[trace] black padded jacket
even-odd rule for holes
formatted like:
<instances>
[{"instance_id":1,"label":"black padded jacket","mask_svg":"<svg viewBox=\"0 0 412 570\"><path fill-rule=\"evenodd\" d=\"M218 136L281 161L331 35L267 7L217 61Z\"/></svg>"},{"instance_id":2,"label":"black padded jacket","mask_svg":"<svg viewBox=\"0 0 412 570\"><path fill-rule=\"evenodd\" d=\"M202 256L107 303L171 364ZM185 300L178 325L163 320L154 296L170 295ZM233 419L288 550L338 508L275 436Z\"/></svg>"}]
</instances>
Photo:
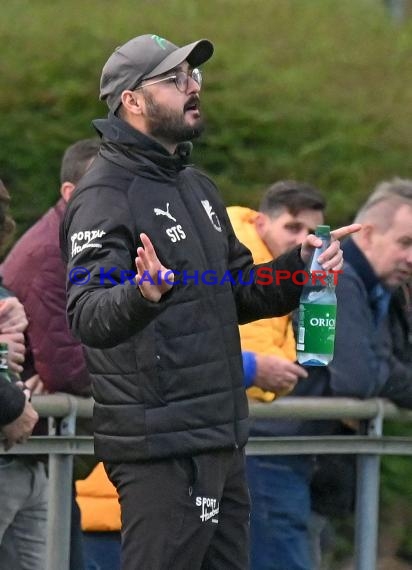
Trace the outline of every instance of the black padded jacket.
<instances>
[{"instance_id":1,"label":"black padded jacket","mask_svg":"<svg viewBox=\"0 0 412 570\"><path fill-rule=\"evenodd\" d=\"M217 190L209 178L195 168L187 166L180 155L171 155L160 145L113 115L93 123L102 136L101 153L80 183L69 203L61 230L62 253L68 263L68 316L73 332L86 346L86 357L93 380L95 439L95 451L98 458L111 462L127 462L196 454L210 450L245 446L248 434L248 408L244 388L238 325L257 318L286 314L298 305L300 288L290 280L281 281L281 285L265 285L270 279L259 278L250 253L236 238ZM158 303L146 301L130 276L135 273L135 257L141 231L149 236L162 263L175 272L176 284ZM298 249L270 264L270 270L286 269L292 272L304 269Z\"/></svg>"}]
</instances>

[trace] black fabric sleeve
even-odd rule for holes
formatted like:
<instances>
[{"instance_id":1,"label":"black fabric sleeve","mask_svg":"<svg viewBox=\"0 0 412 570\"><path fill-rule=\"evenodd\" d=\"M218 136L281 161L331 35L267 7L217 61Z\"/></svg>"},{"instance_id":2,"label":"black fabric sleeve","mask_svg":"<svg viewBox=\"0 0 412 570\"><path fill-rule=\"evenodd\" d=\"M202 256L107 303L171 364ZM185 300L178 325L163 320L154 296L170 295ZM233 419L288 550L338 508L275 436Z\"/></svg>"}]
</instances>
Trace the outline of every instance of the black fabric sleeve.
<instances>
[{"instance_id":1,"label":"black fabric sleeve","mask_svg":"<svg viewBox=\"0 0 412 570\"><path fill-rule=\"evenodd\" d=\"M251 321L259 319L286 315L298 306L302 287L291 277L298 272L304 270L305 266L300 256L300 247L293 250L267 263L254 265L250 250L237 239L226 211L224 218L228 235L229 249L228 265L235 284L233 288L237 309L239 324L244 324ZM285 278L277 279L282 274Z\"/></svg>"},{"instance_id":2,"label":"black fabric sleeve","mask_svg":"<svg viewBox=\"0 0 412 570\"><path fill-rule=\"evenodd\" d=\"M4 426L10 423L19 417L22 413L24 409L26 399L24 394L21 389L11 383L2 376L0 374L0 427Z\"/></svg>"},{"instance_id":3,"label":"black fabric sleeve","mask_svg":"<svg viewBox=\"0 0 412 570\"><path fill-rule=\"evenodd\" d=\"M67 261L67 308L69 323L74 334L83 344L98 348L112 347L140 331L165 309L173 292L163 296L159 303L150 302L143 297L135 284L125 279L122 271L130 271L130 275L136 272L135 268L136 236L134 232L134 225L129 214L130 209L125 196L121 193L105 187L90 189L76 196L68 206L61 230L61 244L63 256ZM76 271L86 276L84 284L74 284L74 275ZM90 208L93 204L93 223L90 222ZM102 281L102 270L106 276ZM87 193L87 201L83 200Z\"/></svg>"},{"instance_id":4,"label":"black fabric sleeve","mask_svg":"<svg viewBox=\"0 0 412 570\"><path fill-rule=\"evenodd\" d=\"M388 348L390 355L390 375L379 396L392 400L397 406L408 408L412 408L412 322L411 291L408 285L401 286L393 293L389 309L388 319L387 340Z\"/></svg>"},{"instance_id":5,"label":"black fabric sleeve","mask_svg":"<svg viewBox=\"0 0 412 570\"><path fill-rule=\"evenodd\" d=\"M366 398L374 397L379 395L389 376L389 355L382 342L382 334L375 324L367 295L363 283L353 270L346 264L336 289L337 299L337 318L334 359L329 366L331 394L339 396Z\"/></svg>"},{"instance_id":6,"label":"black fabric sleeve","mask_svg":"<svg viewBox=\"0 0 412 570\"><path fill-rule=\"evenodd\" d=\"M396 358L395 356L391 356L390 359L391 373L390 377L382 389L379 395L380 397L387 398L394 402L398 406L412 409L412 376L411 363L404 363Z\"/></svg>"}]
</instances>

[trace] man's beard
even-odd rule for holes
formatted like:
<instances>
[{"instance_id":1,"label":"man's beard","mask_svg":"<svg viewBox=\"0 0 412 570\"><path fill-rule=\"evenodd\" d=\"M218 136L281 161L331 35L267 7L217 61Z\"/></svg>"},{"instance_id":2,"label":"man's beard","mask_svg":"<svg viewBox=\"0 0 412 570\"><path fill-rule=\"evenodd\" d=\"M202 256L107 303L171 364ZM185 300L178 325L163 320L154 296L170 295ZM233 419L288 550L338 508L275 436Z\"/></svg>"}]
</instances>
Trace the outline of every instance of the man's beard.
<instances>
[{"instance_id":1,"label":"man's beard","mask_svg":"<svg viewBox=\"0 0 412 570\"><path fill-rule=\"evenodd\" d=\"M147 112L147 120L148 134L157 140L172 144L188 141L192 140L200 136L204 129L203 119L199 118L196 124L191 126L185 123L184 112L179 112L158 104L149 93L144 93ZM194 102L189 100L187 106Z\"/></svg>"}]
</instances>

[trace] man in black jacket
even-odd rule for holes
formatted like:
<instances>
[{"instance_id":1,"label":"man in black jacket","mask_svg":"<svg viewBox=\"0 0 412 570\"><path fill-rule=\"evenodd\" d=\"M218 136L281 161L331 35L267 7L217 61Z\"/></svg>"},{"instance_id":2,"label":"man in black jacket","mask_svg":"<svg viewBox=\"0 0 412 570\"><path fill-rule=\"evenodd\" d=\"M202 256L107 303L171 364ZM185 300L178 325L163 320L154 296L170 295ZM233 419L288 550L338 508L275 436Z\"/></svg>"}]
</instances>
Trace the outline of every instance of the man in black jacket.
<instances>
[{"instance_id":1,"label":"man in black jacket","mask_svg":"<svg viewBox=\"0 0 412 570\"><path fill-rule=\"evenodd\" d=\"M389 308L389 323L391 350L390 356L391 362L391 375L389 380L384 387L380 395L389 399L399 406L412 409L412 293L412 276L410 281L404 284L393 294Z\"/></svg>"},{"instance_id":2,"label":"man in black jacket","mask_svg":"<svg viewBox=\"0 0 412 570\"><path fill-rule=\"evenodd\" d=\"M93 380L95 435L95 450L118 490L122 512L122 569L247 569L249 498L245 482L243 449L248 436L248 409L244 389L238 323L287 313L299 304L300 287L290 280L265 286L248 251L236 238L213 182L205 175L187 164L189 141L201 135L203 124L200 108L201 71L197 67L212 57L213 45L204 39L180 48L158 35L143 35L131 40L114 51L103 68L100 95L111 110L108 119L93 122L102 139L99 156L83 179L68 206L61 234L62 251L68 262L68 314L72 329L86 346L88 364ZM311 235L300 248L267 265L271 270L301 271L319 241ZM339 242L335 241L323 256L324 269L340 269L343 262ZM335 239L357 230L357 226L335 230Z\"/></svg>"},{"instance_id":3,"label":"man in black jacket","mask_svg":"<svg viewBox=\"0 0 412 570\"><path fill-rule=\"evenodd\" d=\"M412 181L396 180L379 184L357 215L356 220L362 224L361 232L343 242L345 263L336 288L337 310L335 348L333 361L327 367L308 367L308 378L298 384L289 396L308 397L336 396L365 398L386 397L404 406L410 405L411 383L410 363L406 357L408 339L404 325L394 338L395 326L389 329L388 309L393 291L412 277ZM346 459L321 457L314 473L313 457L304 455L262 458L256 465L254 473L257 481L257 501L267 497L270 490L272 501L266 501L267 510L260 513L265 527L257 542L256 552L260 552L260 570L313 570L315 559L319 565L319 550L314 539L310 545L309 536L311 508L322 515L342 512L351 508L354 488L353 463L350 457ZM258 436L304 436L348 433L349 429L334 421L272 420L255 420L254 433ZM273 485L273 480L263 478L263 467L282 473L284 486ZM285 549L273 549L275 541L270 538L275 534L284 538ZM312 524L312 534L317 535ZM300 551L295 547L299 541ZM310 493L312 481L312 498Z\"/></svg>"}]
</instances>

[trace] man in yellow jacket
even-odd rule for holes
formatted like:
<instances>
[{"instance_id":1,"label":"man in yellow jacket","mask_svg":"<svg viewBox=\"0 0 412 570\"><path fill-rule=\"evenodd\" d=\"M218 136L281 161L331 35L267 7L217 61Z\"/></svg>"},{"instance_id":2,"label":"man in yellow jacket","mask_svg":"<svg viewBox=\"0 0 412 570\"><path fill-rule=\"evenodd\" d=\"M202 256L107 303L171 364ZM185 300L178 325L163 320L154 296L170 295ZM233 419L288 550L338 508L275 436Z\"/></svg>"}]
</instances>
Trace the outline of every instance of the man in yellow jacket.
<instances>
[{"instance_id":1,"label":"man in yellow jacket","mask_svg":"<svg viewBox=\"0 0 412 570\"><path fill-rule=\"evenodd\" d=\"M309 570L312 564L307 558L307 535L305 525L309 515L310 505L310 496L301 497L297 491L303 486L294 481L294 477L306 477L308 473L297 473L294 469L293 458L268 457L248 456L247 461L249 486L252 500L251 523L251 567L266 570L270 568L294 570ZM282 254L302 243L308 233L313 233L317 225L323 223L323 212L325 208L325 200L317 189L306 183L289 180L278 182L269 187L263 195L258 211L236 206L227 208L236 236L251 250L255 263L263 263ZM251 399L268 402L291 391L299 380L304 382L307 375L306 370L296 363L296 348L290 315L256 321L240 327L240 331L245 375L245 386ZM252 427L252 435L263 435L255 432Z\"/></svg>"},{"instance_id":2,"label":"man in yellow jacket","mask_svg":"<svg viewBox=\"0 0 412 570\"><path fill-rule=\"evenodd\" d=\"M92 472L84 479L76 481L77 502L81 512L81 523L85 547L87 569L112 570L120 570L120 539L121 517L117 491L108 478L102 463L98 463Z\"/></svg>"},{"instance_id":3,"label":"man in yellow jacket","mask_svg":"<svg viewBox=\"0 0 412 570\"><path fill-rule=\"evenodd\" d=\"M263 263L272 259L301 244L306 236L314 231L317 225L322 223L325 202L318 190L308 184L294 181L279 181L268 188L262 198L258 212L248 208L233 206L228 208L229 216L237 237L251 250L255 263ZM282 395L292 390L298 380L307 376L305 369L295 363L296 355L295 341L290 316L265 319L240 326L240 331L246 377L245 381L247 386L251 386L248 390L248 397L270 402L277 396Z\"/></svg>"}]
</instances>

